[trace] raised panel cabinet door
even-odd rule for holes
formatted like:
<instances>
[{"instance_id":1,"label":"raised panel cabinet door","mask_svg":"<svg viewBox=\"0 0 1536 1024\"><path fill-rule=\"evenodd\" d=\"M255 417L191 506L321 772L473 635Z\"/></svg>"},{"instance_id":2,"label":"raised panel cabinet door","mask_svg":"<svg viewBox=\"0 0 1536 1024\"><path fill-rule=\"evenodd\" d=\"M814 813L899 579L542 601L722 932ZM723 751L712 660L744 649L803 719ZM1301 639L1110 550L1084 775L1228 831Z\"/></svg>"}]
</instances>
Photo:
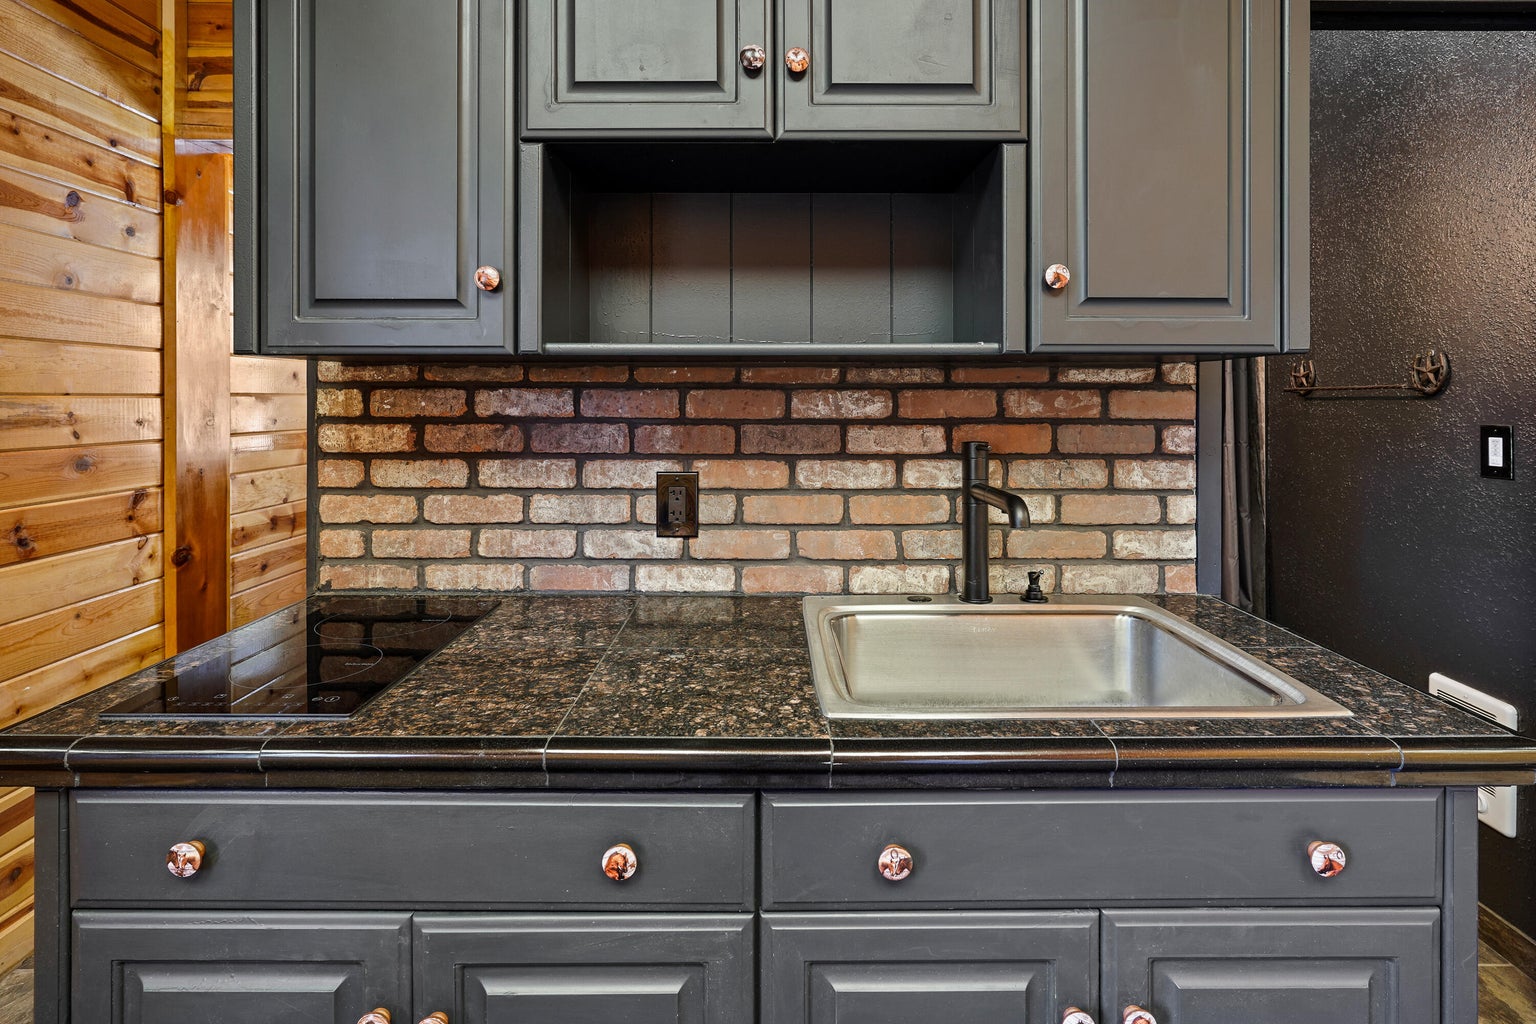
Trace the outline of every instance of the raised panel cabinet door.
<instances>
[{"instance_id":1,"label":"raised panel cabinet door","mask_svg":"<svg viewBox=\"0 0 1536 1024\"><path fill-rule=\"evenodd\" d=\"M1291 0L1043 0L1035 5L1034 54L1037 69L1030 141L1033 186L1030 279L1034 351L1265 353L1305 347L1307 332L1307 5Z\"/></svg>"},{"instance_id":2,"label":"raised panel cabinet door","mask_svg":"<svg viewBox=\"0 0 1536 1024\"><path fill-rule=\"evenodd\" d=\"M523 26L524 138L690 138L768 138L771 127L772 84L777 74L768 0L526 0ZM742 50L750 46L762 49L769 60L753 71L743 65Z\"/></svg>"},{"instance_id":3,"label":"raised panel cabinet door","mask_svg":"<svg viewBox=\"0 0 1536 1024\"><path fill-rule=\"evenodd\" d=\"M511 13L508 0L273 0L259 4L258 35L259 220L252 243L259 246L261 345L263 351L300 354L388 351L447 354L503 351L508 344L514 294L511 131ZM499 284L476 272L484 266L497 272Z\"/></svg>"},{"instance_id":4,"label":"raised panel cabinet door","mask_svg":"<svg viewBox=\"0 0 1536 1024\"><path fill-rule=\"evenodd\" d=\"M721 915L666 914L562 915L418 914L414 920L414 1020L441 1011L455 1024L525 1021L555 1024L747 1024L753 1020L753 917L749 914Z\"/></svg>"},{"instance_id":5,"label":"raised panel cabinet door","mask_svg":"<svg viewBox=\"0 0 1536 1024\"><path fill-rule=\"evenodd\" d=\"M765 914L760 928L762 1024L1032 1024L1057 1024L1072 1005L1091 1012L1097 1001L1095 970L1099 915L1090 911L1017 913Z\"/></svg>"},{"instance_id":6,"label":"raised panel cabinet door","mask_svg":"<svg viewBox=\"0 0 1536 1024\"><path fill-rule=\"evenodd\" d=\"M226 1024L270 1024L277 1021L303 1021L307 1024L352 1024L374 1007L383 1007L400 1019L409 1010L409 926L406 914L317 912L214 914L209 913L84 911L73 915L72 1020L97 1024L157 1024L204 1021Z\"/></svg>"},{"instance_id":7,"label":"raised panel cabinet door","mask_svg":"<svg viewBox=\"0 0 1536 1024\"><path fill-rule=\"evenodd\" d=\"M782 77L781 130L785 136L863 135L1022 138L1025 111L1024 40L1024 0L781 0L782 48L799 47L809 55L809 68L798 74L785 67L782 54L771 54L777 75Z\"/></svg>"},{"instance_id":8,"label":"raised panel cabinet door","mask_svg":"<svg viewBox=\"0 0 1536 1024\"><path fill-rule=\"evenodd\" d=\"M1159 1020L1187 1024L1309 1024L1441 1024L1439 910L1421 909L1284 910L1108 910L1103 914L1102 1020L1119 1021L1126 1005L1141 1005Z\"/></svg>"}]
</instances>

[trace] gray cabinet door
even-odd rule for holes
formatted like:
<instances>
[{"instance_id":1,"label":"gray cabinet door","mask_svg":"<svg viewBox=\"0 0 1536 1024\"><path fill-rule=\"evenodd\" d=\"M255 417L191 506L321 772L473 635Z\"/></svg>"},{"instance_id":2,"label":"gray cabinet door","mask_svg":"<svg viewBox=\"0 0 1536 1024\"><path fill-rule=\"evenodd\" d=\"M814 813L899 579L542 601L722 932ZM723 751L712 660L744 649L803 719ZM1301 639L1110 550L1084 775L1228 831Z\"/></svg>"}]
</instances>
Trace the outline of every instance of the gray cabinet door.
<instances>
[{"instance_id":1,"label":"gray cabinet door","mask_svg":"<svg viewBox=\"0 0 1536 1024\"><path fill-rule=\"evenodd\" d=\"M1102 1020L1119 1020L1126 1005L1140 1005L1161 1020L1189 1024L1315 1024L1436 1024L1440 1021L1439 912L1431 908L1360 910L1109 910L1103 914Z\"/></svg>"},{"instance_id":2,"label":"gray cabinet door","mask_svg":"<svg viewBox=\"0 0 1536 1024\"><path fill-rule=\"evenodd\" d=\"M379 1005L402 1017L408 1006L409 966L409 929L406 914L329 913L230 913L77 912L73 918L72 1020L100 1024L161 1024L172 1021L216 1021L220 1024L270 1024L275 1021L349 1024Z\"/></svg>"},{"instance_id":3,"label":"gray cabinet door","mask_svg":"<svg viewBox=\"0 0 1536 1024\"><path fill-rule=\"evenodd\" d=\"M772 54L775 74L783 77L781 127L783 135L876 134L885 137L935 134L952 137L1022 137L1025 104L1022 0L781 0L782 47L801 47L810 54L809 70L796 75L785 70L782 53Z\"/></svg>"},{"instance_id":4,"label":"gray cabinet door","mask_svg":"<svg viewBox=\"0 0 1536 1024\"><path fill-rule=\"evenodd\" d=\"M1272 352L1307 346L1307 5L1285 0L1043 0L1035 6L1034 56L1037 68L1030 147L1034 182L1030 278L1036 351ZM1059 290L1046 285L1046 270L1055 263L1068 267L1072 280Z\"/></svg>"},{"instance_id":5,"label":"gray cabinet door","mask_svg":"<svg viewBox=\"0 0 1536 1024\"><path fill-rule=\"evenodd\" d=\"M258 141L242 138L238 144L259 146L257 225L243 244L259 245L258 332L264 352L300 354L394 351L439 355L503 350L513 321L512 196L509 5L506 0L273 0L257 5ZM477 288L476 269L496 267L504 283L494 292Z\"/></svg>"},{"instance_id":6,"label":"gray cabinet door","mask_svg":"<svg viewBox=\"0 0 1536 1024\"><path fill-rule=\"evenodd\" d=\"M1070 1005L1092 1010L1097 998L1094 971L1099 918L1092 912L762 915L762 1024L985 1024L1056 1024Z\"/></svg>"},{"instance_id":7,"label":"gray cabinet door","mask_svg":"<svg viewBox=\"0 0 1536 1024\"><path fill-rule=\"evenodd\" d=\"M754 1017L752 915L619 915L585 916L418 914L415 918L415 1020L441 1010L456 1024L486 1024L493 1021L537 1021L541 1024L590 1024L596 1022L647 1024L750 1024Z\"/></svg>"},{"instance_id":8,"label":"gray cabinet door","mask_svg":"<svg viewBox=\"0 0 1536 1024\"><path fill-rule=\"evenodd\" d=\"M782 65L774 63L769 0L527 0L523 28L524 137L705 137L768 138L771 127L772 84ZM768 50L770 62L755 72L742 68L740 51L751 44Z\"/></svg>"}]
</instances>

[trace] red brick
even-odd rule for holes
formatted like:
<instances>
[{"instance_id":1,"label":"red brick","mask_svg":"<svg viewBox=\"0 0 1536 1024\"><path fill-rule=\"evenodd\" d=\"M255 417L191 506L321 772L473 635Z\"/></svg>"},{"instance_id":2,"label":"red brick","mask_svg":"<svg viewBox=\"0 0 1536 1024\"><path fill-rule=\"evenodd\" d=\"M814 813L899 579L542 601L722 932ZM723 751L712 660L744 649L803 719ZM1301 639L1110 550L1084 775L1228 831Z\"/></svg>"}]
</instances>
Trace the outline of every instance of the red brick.
<instances>
[{"instance_id":1,"label":"red brick","mask_svg":"<svg viewBox=\"0 0 1536 1024\"><path fill-rule=\"evenodd\" d=\"M887 594L896 593L941 594L949 592L951 584L951 571L948 566L932 565L916 566L894 564L874 566L854 566L849 568L849 592L857 594Z\"/></svg>"},{"instance_id":2,"label":"red brick","mask_svg":"<svg viewBox=\"0 0 1536 1024\"><path fill-rule=\"evenodd\" d=\"M994 390L975 389L953 390L904 390L898 394L898 413L901 418L908 419L980 418L991 417L997 414L997 394Z\"/></svg>"},{"instance_id":3,"label":"red brick","mask_svg":"<svg viewBox=\"0 0 1536 1024\"><path fill-rule=\"evenodd\" d=\"M1050 368L1042 366L997 367L958 366L951 369L950 376L954 383L990 383L997 384L1020 383L1042 383L1050 380Z\"/></svg>"},{"instance_id":4,"label":"red brick","mask_svg":"<svg viewBox=\"0 0 1536 1024\"><path fill-rule=\"evenodd\" d=\"M324 558L356 558L361 557L367 552L363 532L356 530L320 530L318 541L318 554Z\"/></svg>"},{"instance_id":5,"label":"red brick","mask_svg":"<svg viewBox=\"0 0 1536 1024\"><path fill-rule=\"evenodd\" d=\"M842 592L843 570L838 566L821 566L776 565L772 566L750 566L742 569L742 591L747 594L833 594Z\"/></svg>"},{"instance_id":6,"label":"red brick","mask_svg":"<svg viewBox=\"0 0 1536 1024\"><path fill-rule=\"evenodd\" d=\"M735 569L729 566L673 566L641 565L636 570L636 590L643 592L686 593L727 593L735 590Z\"/></svg>"},{"instance_id":7,"label":"red brick","mask_svg":"<svg viewBox=\"0 0 1536 1024\"><path fill-rule=\"evenodd\" d=\"M532 382L591 383L626 383L629 378L629 368L625 366L604 366L582 365L576 366L541 365L529 367L527 371L528 380Z\"/></svg>"},{"instance_id":8,"label":"red brick","mask_svg":"<svg viewBox=\"0 0 1536 1024\"><path fill-rule=\"evenodd\" d=\"M790 551L790 535L788 530L714 529L703 531L689 543L691 556L698 559L721 560L770 560L788 558Z\"/></svg>"},{"instance_id":9,"label":"red brick","mask_svg":"<svg viewBox=\"0 0 1536 1024\"><path fill-rule=\"evenodd\" d=\"M859 524L917 524L947 522L951 520L953 512L951 500L946 496L936 495L914 495L883 494L879 495L857 495L849 499L850 521Z\"/></svg>"},{"instance_id":10,"label":"red brick","mask_svg":"<svg viewBox=\"0 0 1536 1024\"><path fill-rule=\"evenodd\" d=\"M960 529L947 529L945 530L907 530L902 535L902 556L908 560L961 559L963 537ZM1000 535L997 539L1000 548Z\"/></svg>"},{"instance_id":11,"label":"red brick","mask_svg":"<svg viewBox=\"0 0 1536 1024\"><path fill-rule=\"evenodd\" d=\"M1115 464L1114 473L1115 487L1125 489L1194 490L1196 481L1194 460L1118 460Z\"/></svg>"},{"instance_id":12,"label":"red brick","mask_svg":"<svg viewBox=\"0 0 1536 1024\"><path fill-rule=\"evenodd\" d=\"M730 454L736 450L736 437L734 428L727 426L703 425L648 425L635 428L635 452L651 454Z\"/></svg>"},{"instance_id":13,"label":"red brick","mask_svg":"<svg viewBox=\"0 0 1536 1024\"><path fill-rule=\"evenodd\" d=\"M317 441L320 451L343 453L408 452L415 448L417 436L416 427L405 424L328 424L320 424L317 429Z\"/></svg>"},{"instance_id":14,"label":"red brick","mask_svg":"<svg viewBox=\"0 0 1536 1024\"><path fill-rule=\"evenodd\" d=\"M838 383L841 378L841 369L837 367L809 367L777 366L775 367L756 367L744 368L741 372L741 382L751 384L808 385L826 385Z\"/></svg>"},{"instance_id":15,"label":"red brick","mask_svg":"<svg viewBox=\"0 0 1536 1024\"><path fill-rule=\"evenodd\" d=\"M1049 530L1032 528L1010 531L1006 541L1007 557L1019 559L1101 559L1108 552L1108 541L1104 533L1097 531Z\"/></svg>"},{"instance_id":16,"label":"red brick","mask_svg":"<svg viewBox=\"0 0 1536 1024\"><path fill-rule=\"evenodd\" d=\"M321 522L339 524L365 522L376 523L409 523L417 521L418 511L416 497L408 495L382 495L326 494L319 499Z\"/></svg>"},{"instance_id":17,"label":"red brick","mask_svg":"<svg viewBox=\"0 0 1536 1024\"><path fill-rule=\"evenodd\" d=\"M1182 525L1194 524L1197 519L1197 498L1193 495L1171 495L1166 498L1166 521L1171 524Z\"/></svg>"},{"instance_id":18,"label":"red brick","mask_svg":"<svg viewBox=\"0 0 1536 1024\"><path fill-rule=\"evenodd\" d=\"M1166 384L1192 386L1196 384L1198 379L1198 372L1196 364L1184 362L1178 363L1164 363L1161 368L1161 377Z\"/></svg>"},{"instance_id":19,"label":"red brick","mask_svg":"<svg viewBox=\"0 0 1536 1024\"><path fill-rule=\"evenodd\" d=\"M1197 434L1195 425L1178 425L1164 428L1162 436L1162 448L1165 453L1180 455L1195 455L1197 448Z\"/></svg>"},{"instance_id":20,"label":"red brick","mask_svg":"<svg viewBox=\"0 0 1536 1024\"><path fill-rule=\"evenodd\" d=\"M1196 396L1194 390L1172 391L1130 390L1118 390L1110 393L1109 411L1111 418L1147 420L1194 420L1196 412Z\"/></svg>"},{"instance_id":21,"label":"red brick","mask_svg":"<svg viewBox=\"0 0 1536 1024\"><path fill-rule=\"evenodd\" d=\"M514 563L476 564L439 564L425 565L426 586L429 590L442 591L471 591L508 592L524 590L523 565Z\"/></svg>"},{"instance_id":22,"label":"red brick","mask_svg":"<svg viewBox=\"0 0 1536 1024\"><path fill-rule=\"evenodd\" d=\"M549 489L574 488L577 484L576 464L574 460L525 458L521 459L485 460L479 463L477 475L479 484L484 487L523 489Z\"/></svg>"},{"instance_id":23,"label":"red brick","mask_svg":"<svg viewBox=\"0 0 1536 1024\"><path fill-rule=\"evenodd\" d=\"M882 366L874 367L848 367L846 378L849 383L862 384L913 384L942 383L944 379L943 370L936 367L900 367Z\"/></svg>"},{"instance_id":24,"label":"red brick","mask_svg":"<svg viewBox=\"0 0 1536 1024\"><path fill-rule=\"evenodd\" d=\"M1102 409L1102 398L1097 390L1010 389L1004 393L1004 411L1010 418L1037 419L1098 418Z\"/></svg>"},{"instance_id":25,"label":"red brick","mask_svg":"<svg viewBox=\"0 0 1536 1024\"><path fill-rule=\"evenodd\" d=\"M357 417L363 414L362 392L351 389L317 388L315 392L315 415L323 417Z\"/></svg>"},{"instance_id":26,"label":"red brick","mask_svg":"<svg viewBox=\"0 0 1536 1024\"><path fill-rule=\"evenodd\" d=\"M862 490L894 487L896 483L896 469L894 461L882 460L802 460L796 464L795 471L797 486L810 489L839 489Z\"/></svg>"},{"instance_id":27,"label":"red brick","mask_svg":"<svg viewBox=\"0 0 1536 1024\"><path fill-rule=\"evenodd\" d=\"M630 499L628 495L540 495L530 497L528 509L528 522L550 524L624 523L630 521Z\"/></svg>"},{"instance_id":28,"label":"red brick","mask_svg":"<svg viewBox=\"0 0 1536 1024\"><path fill-rule=\"evenodd\" d=\"M710 383L729 383L736 379L736 368L726 366L660 366L658 367L637 367L634 371L635 381L645 384Z\"/></svg>"},{"instance_id":29,"label":"red brick","mask_svg":"<svg viewBox=\"0 0 1536 1024\"><path fill-rule=\"evenodd\" d=\"M317 484L321 487L351 488L360 484L365 476L364 464L357 460L322 459L317 462Z\"/></svg>"},{"instance_id":30,"label":"red brick","mask_svg":"<svg viewBox=\"0 0 1536 1024\"><path fill-rule=\"evenodd\" d=\"M831 454L841 450L842 440L840 427L833 425L805 425L747 424L740 427L741 449L742 454Z\"/></svg>"},{"instance_id":31,"label":"red brick","mask_svg":"<svg viewBox=\"0 0 1536 1024\"><path fill-rule=\"evenodd\" d=\"M374 486L392 488L434 488L467 486L469 477L468 464L462 460L452 459L433 460L373 460L370 469L370 480Z\"/></svg>"},{"instance_id":32,"label":"red brick","mask_svg":"<svg viewBox=\"0 0 1536 1024\"><path fill-rule=\"evenodd\" d=\"M656 537L654 530L588 530L582 537L583 554L588 558L634 560L657 559L680 559L684 553L684 543L682 539Z\"/></svg>"},{"instance_id":33,"label":"red brick","mask_svg":"<svg viewBox=\"0 0 1536 1024\"><path fill-rule=\"evenodd\" d=\"M425 426L424 446L427 451L441 453L519 452L524 449L525 443L522 430L518 425L493 423L476 423L472 424L429 424Z\"/></svg>"},{"instance_id":34,"label":"red brick","mask_svg":"<svg viewBox=\"0 0 1536 1024\"><path fill-rule=\"evenodd\" d=\"M574 416L574 395L570 389L546 389L512 388L480 391L475 393L474 404L475 415L483 417L505 416L523 419L542 418L568 418Z\"/></svg>"},{"instance_id":35,"label":"red brick","mask_svg":"<svg viewBox=\"0 0 1536 1024\"><path fill-rule=\"evenodd\" d=\"M1015 424L969 424L955 426L953 433L953 450L959 452L963 443L970 441L984 441L990 444L994 454L1041 454L1051 451L1051 429L1050 425L1037 423Z\"/></svg>"},{"instance_id":36,"label":"red brick","mask_svg":"<svg viewBox=\"0 0 1536 1024\"><path fill-rule=\"evenodd\" d=\"M582 469L582 484L587 489L643 489L656 487L656 474L663 472L680 472L683 468L682 462L667 460L595 460L585 464Z\"/></svg>"},{"instance_id":37,"label":"red brick","mask_svg":"<svg viewBox=\"0 0 1536 1024\"><path fill-rule=\"evenodd\" d=\"M1064 367L1058 370L1057 378L1059 382L1094 384L1144 384L1153 382L1156 378L1157 371L1155 367Z\"/></svg>"},{"instance_id":38,"label":"red brick","mask_svg":"<svg viewBox=\"0 0 1536 1024\"><path fill-rule=\"evenodd\" d=\"M1010 463L1008 470L1008 486L1016 488L1052 490L1105 488L1108 483L1108 467L1104 460L1062 459L1058 460L1017 460Z\"/></svg>"},{"instance_id":39,"label":"red brick","mask_svg":"<svg viewBox=\"0 0 1536 1024\"><path fill-rule=\"evenodd\" d=\"M678 391L653 389L590 389L583 392L580 405L582 416L594 418L641 419L670 419L679 416L680 398Z\"/></svg>"},{"instance_id":40,"label":"red brick","mask_svg":"<svg viewBox=\"0 0 1536 1024\"><path fill-rule=\"evenodd\" d=\"M793 495L753 495L743 499L743 516L746 523L769 524L832 524L841 522L843 515L843 497L831 494L797 494Z\"/></svg>"},{"instance_id":41,"label":"red brick","mask_svg":"<svg viewBox=\"0 0 1536 1024\"><path fill-rule=\"evenodd\" d=\"M500 558L569 558L575 555L577 548L577 531L564 529L486 529L481 532L478 547L478 554L483 557Z\"/></svg>"},{"instance_id":42,"label":"red brick","mask_svg":"<svg viewBox=\"0 0 1536 1024\"><path fill-rule=\"evenodd\" d=\"M757 490L786 488L789 483L789 468L786 462L766 460L698 460L693 464L700 477L700 487L707 490L716 489L744 489Z\"/></svg>"},{"instance_id":43,"label":"red brick","mask_svg":"<svg viewBox=\"0 0 1536 1024\"><path fill-rule=\"evenodd\" d=\"M320 360L317 364L317 378L322 382L345 382L349 381L372 382L405 382L417 380L417 366L410 364L393 364L377 365L351 364L330 360Z\"/></svg>"},{"instance_id":44,"label":"red brick","mask_svg":"<svg viewBox=\"0 0 1536 1024\"><path fill-rule=\"evenodd\" d=\"M1197 575L1195 566L1189 565L1172 565L1164 567L1164 592L1170 594L1192 594L1197 592Z\"/></svg>"},{"instance_id":45,"label":"red brick","mask_svg":"<svg viewBox=\"0 0 1536 1024\"><path fill-rule=\"evenodd\" d=\"M492 382L505 383L518 382L524 380L524 369L522 365L514 363L502 363L498 364L447 364L426 366L423 370L425 380L437 382L488 383Z\"/></svg>"},{"instance_id":46,"label":"red brick","mask_svg":"<svg viewBox=\"0 0 1536 1024\"><path fill-rule=\"evenodd\" d=\"M413 590L417 588L419 579L416 567L399 566L370 563L346 563L337 565L320 565L318 590Z\"/></svg>"},{"instance_id":47,"label":"red brick","mask_svg":"<svg viewBox=\"0 0 1536 1024\"><path fill-rule=\"evenodd\" d=\"M701 525L733 525L736 521L736 499L734 495L705 493L699 496L699 519ZM636 494L635 513L635 522L652 525L656 524L656 501L654 492Z\"/></svg>"},{"instance_id":48,"label":"red brick","mask_svg":"<svg viewBox=\"0 0 1536 1024\"><path fill-rule=\"evenodd\" d=\"M1121 565L1099 563L1062 566L1061 591L1068 594L1154 594L1158 589L1160 573L1158 565Z\"/></svg>"},{"instance_id":49,"label":"red brick","mask_svg":"<svg viewBox=\"0 0 1536 1024\"><path fill-rule=\"evenodd\" d=\"M372 535L371 545L373 556L383 558L461 558L470 556L470 530L375 530Z\"/></svg>"},{"instance_id":50,"label":"red brick","mask_svg":"<svg viewBox=\"0 0 1536 1024\"><path fill-rule=\"evenodd\" d=\"M801 530L796 535L797 552L802 557L821 560L844 560L848 561L896 558L897 552L895 537L891 531L842 529L838 530Z\"/></svg>"},{"instance_id":51,"label":"red brick","mask_svg":"<svg viewBox=\"0 0 1536 1024\"><path fill-rule=\"evenodd\" d=\"M583 592L621 592L629 589L630 571L629 566L616 566L537 565L530 570L530 588L539 591Z\"/></svg>"},{"instance_id":52,"label":"red brick","mask_svg":"<svg viewBox=\"0 0 1536 1024\"><path fill-rule=\"evenodd\" d=\"M1150 524L1161 520L1161 505L1156 496L1139 494L1122 495L1118 494L1067 494L1060 497L1060 519L1062 523L1097 525L1130 524Z\"/></svg>"},{"instance_id":53,"label":"red brick","mask_svg":"<svg viewBox=\"0 0 1536 1024\"><path fill-rule=\"evenodd\" d=\"M630 451L629 428L623 424L579 423L539 423L533 425L529 445L530 449L537 452L591 454L622 454ZM642 427L638 430L655 429Z\"/></svg>"},{"instance_id":54,"label":"red brick","mask_svg":"<svg viewBox=\"0 0 1536 1024\"><path fill-rule=\"evenodd\" d=\"M934 425L894 426L893 425L850 425L847 429L847 451L851 454L927 454L945 451L946 445L944 428Z\"/></svg>"},{"instance_id":55,"label":"red brick","mask_svg":"<svg viewBox=\"0 0 1536 1024\"><path fill-rule=\"evenodd\" d=\"M1066 424L1057 428L1057 449L1064 453L1148 454L1155 450L1157 441L1155 428L1149 425L1108 425Z\"/></svg>"},{"instance_id":56,"label":"red brick","mask_svg":"<svg viewBox=\"0 0 1536 1024\"><path fill-rule=\"evenodd\" d=\"M370 397L370 414L377 417L406 418L427 417L450 418L464 415L468 408L465 391L454 389L384 389L374 391Z\"/></svg>"},{"instance_id":57,"label":"red brick","mask_svg":"<svg viewBox=\"0 0 1536 1024\"><path fill-rule=\"evenodd\" d=\"M834 390L810 390L793 392L791 396L791 416L800 419L884 419L891 415L893 404L891 393L887 391L851 389Z\"/></svg>"},{"instance_id":58,"label":"red brick","mask_svg":"<svg viewBox=\"0 0 1536 1024\"><path fill-rule=\"evenodd\" d=\"M785 410L785 398L782 391L731 389L727 390L697 390L690 393L687 402L687 417L694 419L774 420L783 418Z\"/></svg>"},{"instance_id":59,"label":"red brick","mask_svg":"<svg viewBox=\"0 0 1536 1024\"><path fill-rule=\"evenodd\" d=\"M423 502L424 517L427 521L438 524L484 524L517 523L522 521L524 512L524 498L514 495L495 495L485 496L437 494L426 496Z\"/></svg>"},{"instance_id":60,"label":"red brick","mask_svg":"<svg viewBox=\"0 0 1536 1024\"><path fill-rule=\"evenodd\" d=\"M1121 559L1152 560L1172 561L1177 560L1193 560L1196 556L1196 536L1193 530L1120 530L1115 532L1113 546L1115 557Z\"/></svg>"}]
</instances>

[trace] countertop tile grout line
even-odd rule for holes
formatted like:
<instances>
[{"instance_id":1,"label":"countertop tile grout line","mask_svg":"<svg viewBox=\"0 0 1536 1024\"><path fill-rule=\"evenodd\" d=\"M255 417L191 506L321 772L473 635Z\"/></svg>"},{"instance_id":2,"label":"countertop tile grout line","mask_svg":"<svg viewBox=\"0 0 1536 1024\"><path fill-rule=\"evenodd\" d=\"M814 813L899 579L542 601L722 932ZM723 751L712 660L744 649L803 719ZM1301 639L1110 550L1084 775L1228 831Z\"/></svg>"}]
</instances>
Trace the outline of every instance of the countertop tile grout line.
<instances>
[{"instance_id":1,"label":"countertop tile grout line","mask_svg":"<svg viewBox=\"0 0 1536 1024\"><path fill-rule=\"evenodd\" d=\"M541 769L544 776L545 788L550 788L550 781L548 765L548 752L555 739L559 736L593 680L607 662L624 634L637 610L636 604L631 601L629 610L618 631L604 648L602 656L584 681L582 686L571 701L559 722L547 738L541 752Z\"/></svg>"}]
</instances>

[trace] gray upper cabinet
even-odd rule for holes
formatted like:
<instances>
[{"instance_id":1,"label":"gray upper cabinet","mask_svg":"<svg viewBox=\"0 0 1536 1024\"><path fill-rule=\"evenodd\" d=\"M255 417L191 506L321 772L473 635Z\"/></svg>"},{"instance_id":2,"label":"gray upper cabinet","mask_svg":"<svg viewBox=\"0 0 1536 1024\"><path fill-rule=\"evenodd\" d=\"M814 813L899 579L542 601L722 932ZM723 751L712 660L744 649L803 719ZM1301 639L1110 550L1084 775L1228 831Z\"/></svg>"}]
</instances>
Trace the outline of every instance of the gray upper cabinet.
<instances>
[{"instance_id":1,"label":"gray upper cabinet","mask_svg":"<svg viewBox=\"0 0 1536 1024\"><path fill-rule=\"evenodd\" d=\"M390 352L440 355L505 351L513 315L513 201L515 160L511 159L511 28L506 0L244 0L240 82L260 82L260 97L242 96L237 145L242 156L236 191L258 196L255 208L236 220L241 267L256 274L255 293L236 305L250 318L236 333L264 352L288 354ZM476 273L482 266L497 272L502 284L488 290L492 275Z\"/></svg>"},{"instance_id":2,"label":"gray upper cabinet","mask_svg":"<svg viewBox=\"0 0 1536 1024\"><path fill-rule=\"evenodd\" d=\"M781 0L782 46L804 48L811 64L798 75L776 67L783 80L779 128L784 136L937 135L955 137L1022 137L1024 100L1022 3L1018 0Z\"/></svg>"},{"instance_id":3,"label":"gray upper cabinet","mask_svg":"<svg viewBox=\"0 0 1536 1024\"><path fill-rule=\"evenodd\" d=\"M1030 277L1034 352L1272 352L1307 348L1307 5L1283 0L1039 0L1033 36L1036 79L1030 148L1033 184ZM1054 265L1065 267L1071 280L1047 280Z\"/></svg>"}]
</instances>

